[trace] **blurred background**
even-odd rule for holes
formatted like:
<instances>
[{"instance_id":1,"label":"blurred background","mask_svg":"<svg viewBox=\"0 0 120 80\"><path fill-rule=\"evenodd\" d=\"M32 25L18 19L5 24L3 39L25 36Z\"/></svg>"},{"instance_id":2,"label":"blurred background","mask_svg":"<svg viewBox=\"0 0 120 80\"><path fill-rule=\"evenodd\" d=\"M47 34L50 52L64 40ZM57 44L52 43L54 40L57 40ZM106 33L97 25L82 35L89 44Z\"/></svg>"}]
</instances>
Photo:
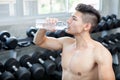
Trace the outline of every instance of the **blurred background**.
<instances>
[{"instance_id":1,"label":"blurred background","mask_svg":"<svg viewBox=\"0 0 120 80\"><path fill-rule=\"evenodd\" d=\"M44 78L40 80L43 80L61 80L62 74L61 76L62 71L61 66L61 50L56 52L47 50L34 45L33 41L34 35L38 29L34 28L36 27L36 19L44 19L48 17L52 17L57 18L62 21L65 22L71 15L74 11L75 8L78 3L82 3L91 5L99 11L102 17L96 28L91 34L92 37L96 40L100 42L111 52L113 59L113 66L116 78L116 80L120 80L120 64L119 66L120 60L120 10L120 0L0 0L0 80L38 80L42 77L39 77L38 73L41 74ZM54 53L58 53L56 60L56 65L60 67L60 69L55 69L56 72L49 67L49 70L45 70L49 72L45 72L45 76L42 75L43 74L38 71L43 68L38 69L39 66L37 66L32 70L36 71L34 74L30 75L29 72L24 70L20 73L19 71L16 78L16 74L11 72L11 66L15 65L14 67L18 65L21 61L17 62L15 60L20 60L22 56L27 55L31 56L34 54L32 53L37 53L37 52L41 53L38 55L36 54L34 58L35 58L43 54L46 56L48 56L47 54L54 56L53 52ZM59 30L54 33L52 32L47 32L46 35L49 36L58 38L61 37L68 36L72 37L74 36L68 34L63 31L59 31ZM19 66L23 66L28 65L31 66L31 64L25 64L26 60L29 60L28 56L23 58L22 59L21 63L25 63ZM8 71L12 73L15 77L13 79L13 76L9 74L4 74L2 73L6 71L8 69ZM21 73L25 71L28 75L26 79L25 75L27 74ZM17 59L9 61L10 58L12 58ZM3 69L7 66L9 68L5 69L3 72ZM1 65L5 63L7 64L3 67L4 66ZM17 71L19 69L13 68ZM46 67L48 63L46 61ZM48 62L52 65L53 63ZM27 66L26 70L27 68L29 71L28 66ZM9 77L10 79L5 79ZM48 59L46 58L46 60L50 60ZM6 62L8 59L8 62L6 63ZM50 73L49 71L50 69L51 71ZM23 79L18 79L21 78Z\"/></svg>"},{"instance_id":2,"label":"blurred background","mask_svg":"<svg viewBox=\"0 0 120 80\"><path fill-rule=\"evenodd\" d=\"M0 0L0 31L4 30L4 29L9 31L17 37L23 37L26 35L22 33L25 33L26 28L30 27L35 25L35 20L37 19L49 17L55 17L65 21L71 14L74 10L75 6L79 3L83 3L92 5L93 6L100 11L101 15L105 16L111 14L116 14L119 19L120 15L120 11L119 9L120 5L120 1L118 0L110 0L112 1L106 0Z\"/></svg>"}]
</instances>

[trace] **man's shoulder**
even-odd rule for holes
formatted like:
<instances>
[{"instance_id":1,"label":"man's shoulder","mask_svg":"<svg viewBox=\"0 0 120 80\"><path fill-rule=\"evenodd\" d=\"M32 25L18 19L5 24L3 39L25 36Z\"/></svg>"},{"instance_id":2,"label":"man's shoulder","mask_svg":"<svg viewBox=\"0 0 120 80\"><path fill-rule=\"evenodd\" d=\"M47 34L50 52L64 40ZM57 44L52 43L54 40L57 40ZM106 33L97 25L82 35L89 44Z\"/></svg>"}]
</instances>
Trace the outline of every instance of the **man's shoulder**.
<instances>
[{"instance_id":1,"label":"man's shoulder","mask_svg":"<svg viewBox=\"0 0 120 80\"><path fill-rule=\"evenodd\" d=\"M109 50L99 42L95 41L95 49L94 50L97 51L98 53L102 53L102 52L109 52ZM98 51L99 51L99 52Z\"/></svg>"},{"instance_id":2,"label":"man's shoulder","mask_svg":"<svg viewBox=\"0 0 120 80\"><path fill-rule=\"evenodd\" d=\"M99 61L104 61L106 59L111 58L111 54L109 50L100 43L98 42L96 42L96 46L94 50L95 55L95 59Z\"/></svg>"}]
</instances>

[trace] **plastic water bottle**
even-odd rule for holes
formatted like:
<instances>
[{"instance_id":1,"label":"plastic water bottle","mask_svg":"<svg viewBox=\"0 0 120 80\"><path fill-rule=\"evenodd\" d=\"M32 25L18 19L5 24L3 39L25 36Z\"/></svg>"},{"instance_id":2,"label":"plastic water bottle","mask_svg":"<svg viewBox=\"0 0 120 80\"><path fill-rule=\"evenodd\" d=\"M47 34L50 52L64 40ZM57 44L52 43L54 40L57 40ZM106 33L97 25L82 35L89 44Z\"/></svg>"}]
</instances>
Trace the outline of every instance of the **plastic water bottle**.
<instances>
[{"instance_id":1,"label":"plastic water bottle","mask_svg":"<svg viewBox=\"0 0 120 80\"><path fill-rule=\"evenodd\" d=\"M43 19L37 19L36 22L36 28L44 29L49 30L53 29L58 30L66 30L68 27L67 23L66 23L62 21L58 21L55 25L48 23Z\"/></svg>"}]
</instances>

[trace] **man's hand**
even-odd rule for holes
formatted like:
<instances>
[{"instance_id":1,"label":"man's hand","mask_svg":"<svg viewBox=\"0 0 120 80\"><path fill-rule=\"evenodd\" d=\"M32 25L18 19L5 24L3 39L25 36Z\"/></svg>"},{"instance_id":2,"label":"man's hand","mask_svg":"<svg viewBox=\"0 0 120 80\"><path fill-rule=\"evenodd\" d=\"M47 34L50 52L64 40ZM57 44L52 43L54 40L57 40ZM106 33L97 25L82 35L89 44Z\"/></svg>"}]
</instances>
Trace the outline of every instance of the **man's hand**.
<instances>
[{"instance_id":1,"label":"man's hand","mask_svg":"<svg viewBox=\"0 0 120 80\"><path fill-rule=\"evenodd\" d=\"M55 32L56 30L55 31L55 26L58 21L58 19L56 18L46 18L45 23L42 24L43 28L50 31Z\"/></svg>"}]
</instances>

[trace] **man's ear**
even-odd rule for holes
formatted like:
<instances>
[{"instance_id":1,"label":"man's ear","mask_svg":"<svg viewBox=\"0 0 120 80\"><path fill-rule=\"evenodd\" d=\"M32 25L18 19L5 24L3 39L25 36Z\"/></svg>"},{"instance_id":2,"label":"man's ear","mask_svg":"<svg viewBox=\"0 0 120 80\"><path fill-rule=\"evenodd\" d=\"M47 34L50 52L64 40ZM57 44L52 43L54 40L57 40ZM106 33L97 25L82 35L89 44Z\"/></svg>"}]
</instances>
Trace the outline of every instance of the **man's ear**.
<instances>
[{"instance_id":1,"label":"man's ear","mask_svg":"<svg viewBox=\"0 0 120 80\"><path fill-rule=\"evenodd\" d=\"M90 23L86 23L84 26L84 30L87 31L89 31L91 28L92 27Z\"/></svg>"}]
</instances>

